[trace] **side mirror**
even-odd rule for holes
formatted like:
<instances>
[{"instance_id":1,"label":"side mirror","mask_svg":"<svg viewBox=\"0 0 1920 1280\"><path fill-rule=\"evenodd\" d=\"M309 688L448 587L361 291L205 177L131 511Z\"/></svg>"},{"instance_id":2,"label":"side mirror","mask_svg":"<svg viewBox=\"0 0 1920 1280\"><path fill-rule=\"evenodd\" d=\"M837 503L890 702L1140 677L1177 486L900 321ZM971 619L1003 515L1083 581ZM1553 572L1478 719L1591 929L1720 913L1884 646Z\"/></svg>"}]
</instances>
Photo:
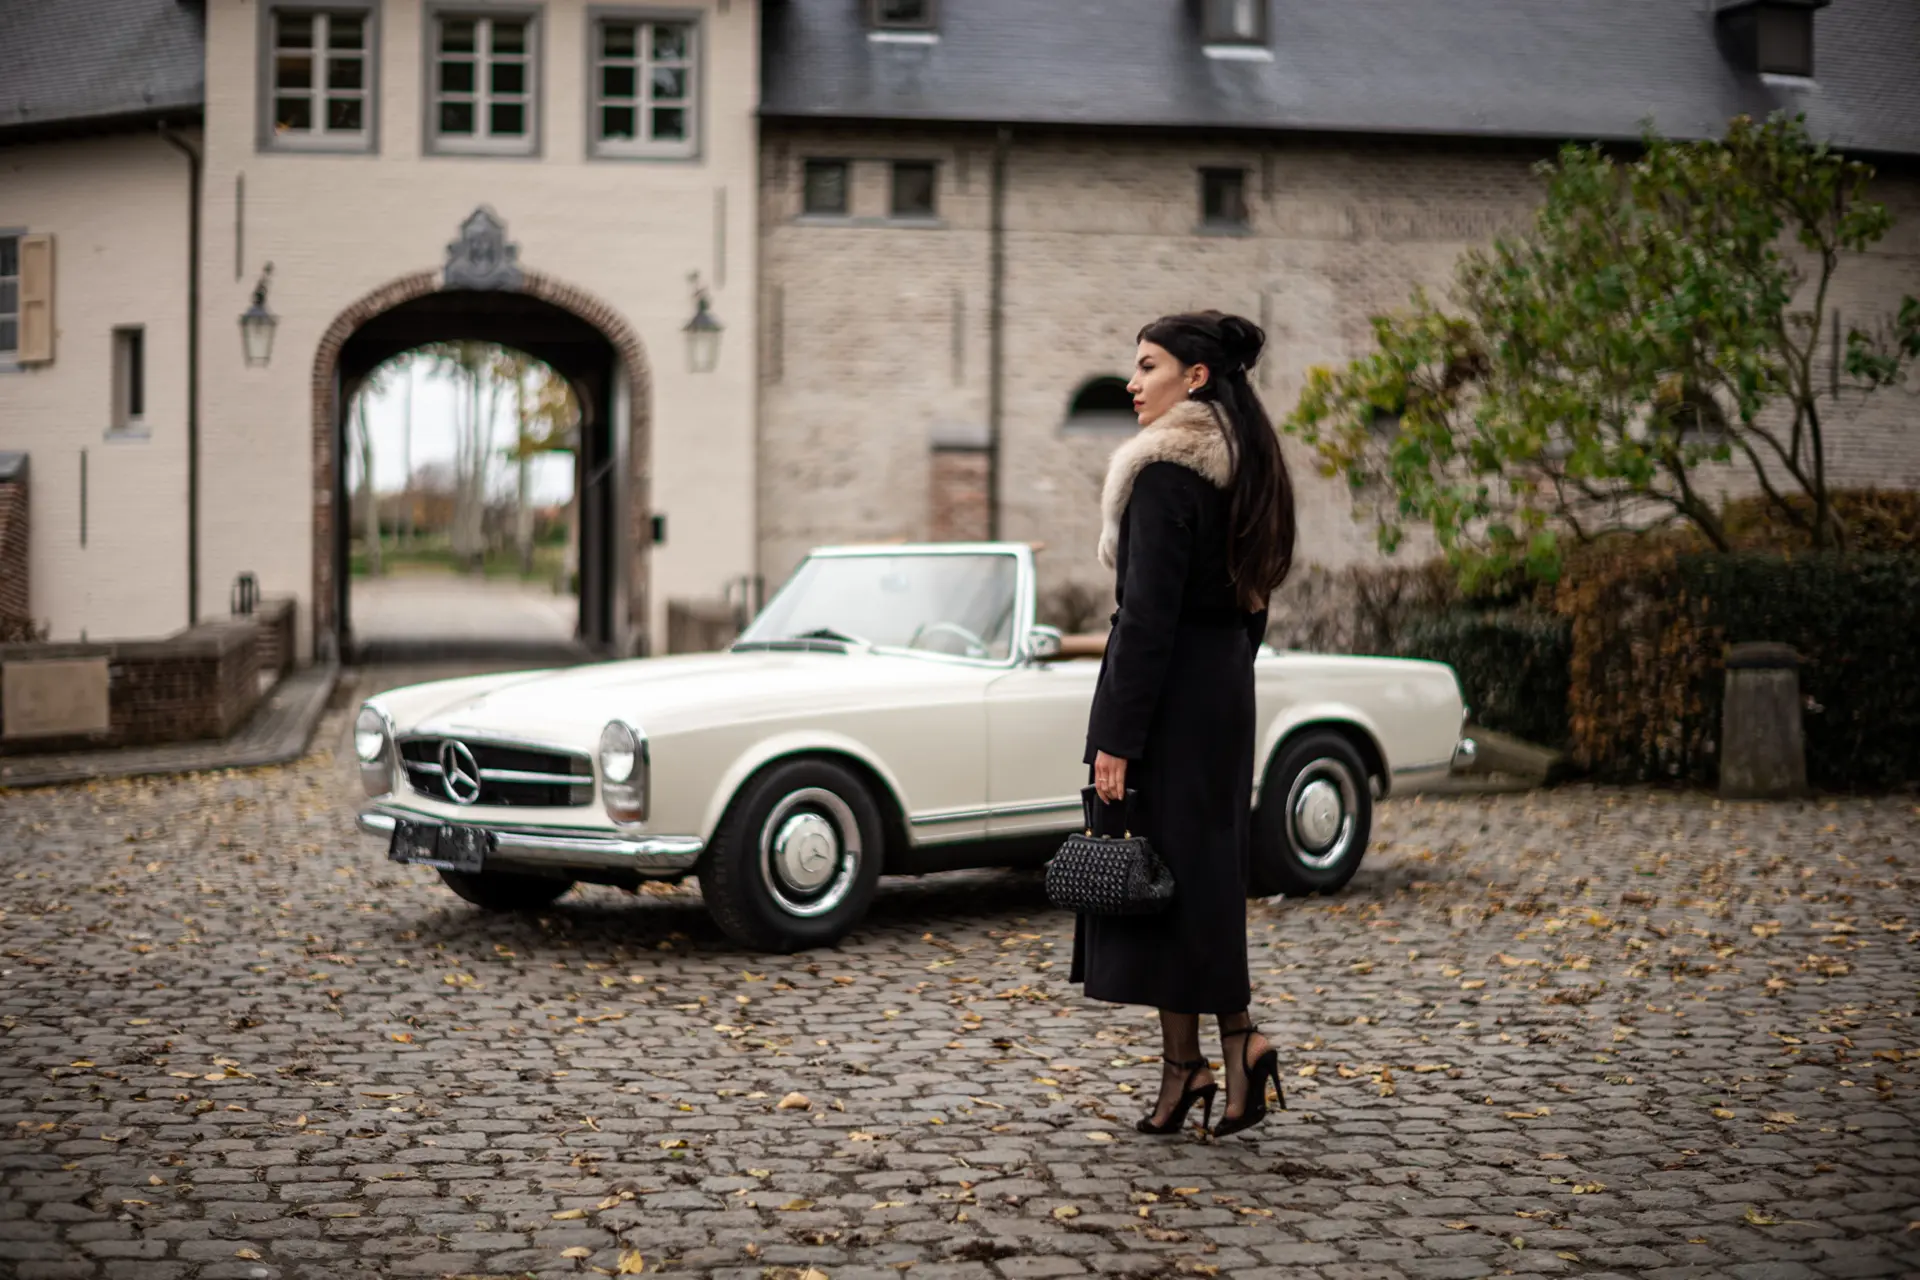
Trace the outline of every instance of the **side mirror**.
<instances>
[{"instance_id":1,"label":"side mirror","mask_svg":"<svg viewBox=\"0 0 1920 1280\"><path fill-rule=\"evenodd\" d=\"M1057 627L1039 624L1032 627L1028 633L1025 648L1028 661L1049 661L1060 657L1063 649L1063 632Z\"/></svg>"}]
</instances>

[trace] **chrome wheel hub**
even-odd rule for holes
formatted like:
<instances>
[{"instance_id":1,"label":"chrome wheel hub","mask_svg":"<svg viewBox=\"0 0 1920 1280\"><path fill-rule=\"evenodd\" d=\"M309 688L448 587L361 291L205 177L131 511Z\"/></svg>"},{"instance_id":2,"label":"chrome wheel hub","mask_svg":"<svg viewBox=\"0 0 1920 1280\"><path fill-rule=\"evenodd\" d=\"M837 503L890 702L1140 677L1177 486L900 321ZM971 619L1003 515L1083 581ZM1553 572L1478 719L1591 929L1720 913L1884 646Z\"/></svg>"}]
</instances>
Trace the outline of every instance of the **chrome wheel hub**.
<instances>
[{"instance_id":1,"label":"chrome wheel hub","mask_svg":"<svg viewBox=\"0 0 1920 1280\"><path fill-rule=\"evenodd\" d=\"M1339 788L1326 778L1316 778L1302 789L1294 809L1295 827L1303 845L1314 851L1322 850L1338 836L1343 815Z\"/></svg>"},{"instance_id":2,"label":"chrome wheel hub","mask_svg":"<svg viewBox=\"0 0 1920 1280\"><path fill-rule=\"evenodd\" d=\"M1323 757L1309 762L1294 779L1290 787L1286 808L1287 836L1294 857L1304 866L1321 871L1340 863L1353 849L1360 783L1340 760Z\"/></svg>"},{"instance_id":3,"label":"chrome wheel hub","mask_svg":"<svg viewBox=\"0 0 1920 1280\"><path fill-rule=\"evenodd\" d=\"M839 849L837 835L830 823L817 813L800 813L788 818L774 836L772 852L782 879L801 892L812 892L828 881L838 860Z\"/></svg>"},{"instance_id":4,"label":"chrome wheel hub","mask_svg":"<svg viewBox=\"0 0 1920 1280\"><path fill-rule=\"evenodd\" d=\"M830 913L847 899L859 875L863 854L858 822L851 808L840 796L825 788L805 788L784 796L772 809L762 827L759 842L759 865L763 888L780 911L798 918L812 918Z\"/></svg>"}]
</instances>

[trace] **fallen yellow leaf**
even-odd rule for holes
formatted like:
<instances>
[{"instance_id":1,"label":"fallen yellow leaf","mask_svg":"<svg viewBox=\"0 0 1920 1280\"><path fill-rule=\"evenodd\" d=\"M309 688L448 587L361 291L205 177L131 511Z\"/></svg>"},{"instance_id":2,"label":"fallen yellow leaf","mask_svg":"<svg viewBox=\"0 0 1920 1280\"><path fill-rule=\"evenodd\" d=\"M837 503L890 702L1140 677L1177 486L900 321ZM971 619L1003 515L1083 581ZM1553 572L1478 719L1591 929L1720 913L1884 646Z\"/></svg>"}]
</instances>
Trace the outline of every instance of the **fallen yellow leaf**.
<instances>
[{"instance_id":1,"label":"fallen yellow leaf","mask_svg":"<svg viewBox=\"0 0 1920 1280\"><path fill-rule=\"evenodd\" d=\"M619 1257L615 1274L624 1275L634 1275L645 1274L645 1261L643 1255L637 1251L630 1250L622 1253Z\"/></svg>"},{"instance_id":2,"label":"fallen yellow leaf","mask_svg":"<svg viewBox=\"0 0 1920 1280\"><path fill-rule=\"evenodd\" d=\"M1071 1204L1054 1208L1052 1215L1055 1219L1065 1220L1080 1216L1081 1210Z\"/></svg>"},{"instance_id":3,"label":"fallen yellow leaf","mask_svg":"<svg viewBox=\"0 0 1920 1280\"><path fill-rule=\"evenodd\" d=\"M586 1209L575 1208L552 1213L551 1218L555 1221L584 1219L587 1215Z\"/></svg>"},{"instance_id":4,"label":"fallen yellow leaf","mask_svg":"<svg viewBox=\"0 0 1920 1280\"><path fill-rule=\"evenodd\" d=\"M776 1110L807 1110L811 1108L812 1104L809 1098L801 1092L789 1092L777 1103Z\"/></svg>"},{"instance_id":5,"label":"fallen yellow leaf","mask_svg":"<svg viewBox=\"0 0 1920 1280\"><path fill-rule=\"evenodd\" d=\"M250 1248L242 1248L235 1251L234 1257L246 1260L259 1260L262 1255L257 1251Z\"/></svg>"},{"instance_id":6,"label":"fallen yellow leaf","mask_svg":"<svg viewBox=\"0 0 1920 1280\"><path fill-rule=\"evenodd\" d=\"M1752 1205L1748 1205L1743 1215L1744 1220L1750 1224L1758 1226L1777 1225L1778 1219L1765 1214Z\"/></svg>"},{"instance_id":7,"label":"fallen yellow leaf","mask_svg":"<svg viewBox=\"0 0 1920 1280\"><path fill-rule=\"evenodd\" d=\"M577 1260L591 1257L592 1250L583 1246L574 1246L561 1251L560 1257Z\"/></svg>"}]
</instances>

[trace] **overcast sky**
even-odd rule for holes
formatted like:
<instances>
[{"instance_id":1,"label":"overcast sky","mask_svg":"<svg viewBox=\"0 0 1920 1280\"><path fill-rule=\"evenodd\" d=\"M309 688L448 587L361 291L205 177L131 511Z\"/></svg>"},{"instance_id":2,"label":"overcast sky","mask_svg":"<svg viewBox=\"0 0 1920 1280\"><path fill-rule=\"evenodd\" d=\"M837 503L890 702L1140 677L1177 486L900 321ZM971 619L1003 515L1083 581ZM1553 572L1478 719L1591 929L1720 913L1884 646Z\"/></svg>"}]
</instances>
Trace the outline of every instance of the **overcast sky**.
<instances>
[{"instance_id":1,"label":"overcast sky","mask_svg":"<svg viewBox=\"0 0 1920 1280\"><path fill-rule=\"evenodd\" d=\"M416 469L434 461L450 466L455 456L455 428L459 391L451 377L435 371L422 359L411 363L411 464ZM372 427L376 489L386 494L403 491L406 477L409 369L404 365L390 364L386 389L368 400L367 408ZM565 503L573 491L573 455L561 453L536 456L532 464L531 485L533 499L538 506ZM496 416L493 437L496 450L509 445L514 435L511 396L503 396ZM496 459L491 487L496 492L512 492L515 464L502 456ZM360 472L357 443L350 450L350 483L358 487Z\"/></svg>"}]
</instances>

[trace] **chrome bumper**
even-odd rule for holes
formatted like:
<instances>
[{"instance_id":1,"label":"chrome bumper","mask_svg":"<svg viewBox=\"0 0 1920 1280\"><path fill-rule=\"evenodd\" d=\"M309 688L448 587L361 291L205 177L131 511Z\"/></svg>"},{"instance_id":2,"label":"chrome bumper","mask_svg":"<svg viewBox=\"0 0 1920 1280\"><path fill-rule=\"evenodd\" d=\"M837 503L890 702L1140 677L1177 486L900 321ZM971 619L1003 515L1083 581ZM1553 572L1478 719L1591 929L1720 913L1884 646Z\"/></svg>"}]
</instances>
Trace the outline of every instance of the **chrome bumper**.
<instances>
[{"instance_id":1,"label":"chrome bumper","mask_svg":"<svg viewBox=\"0 0 1920 1280\"><path fill-rule=\"evenodd\" d=\"M1463 737L1458 742L1454 750L1450 766L1452 773L1471 772L1478 759L1478 745L1472 737Z\"/></svg>"},{"instance_id":2,"label":"chrome bumper","mask_svg":"<svg viewBox=\"0 0 1920 1280\"><path fill-rule=\"evenodd\" d=\"M489 823L475 823L493 834L492 858L500 863L554 869L570 868L625 871L642 878L669 878L692 870L704 848L704 839L694 836L609 836L554 829L497 826ZM426 823L446 823L442 817L377 807L360 812L356 823L365 835L389 839L398 820Z\"/></svg>"}]
</instances>

